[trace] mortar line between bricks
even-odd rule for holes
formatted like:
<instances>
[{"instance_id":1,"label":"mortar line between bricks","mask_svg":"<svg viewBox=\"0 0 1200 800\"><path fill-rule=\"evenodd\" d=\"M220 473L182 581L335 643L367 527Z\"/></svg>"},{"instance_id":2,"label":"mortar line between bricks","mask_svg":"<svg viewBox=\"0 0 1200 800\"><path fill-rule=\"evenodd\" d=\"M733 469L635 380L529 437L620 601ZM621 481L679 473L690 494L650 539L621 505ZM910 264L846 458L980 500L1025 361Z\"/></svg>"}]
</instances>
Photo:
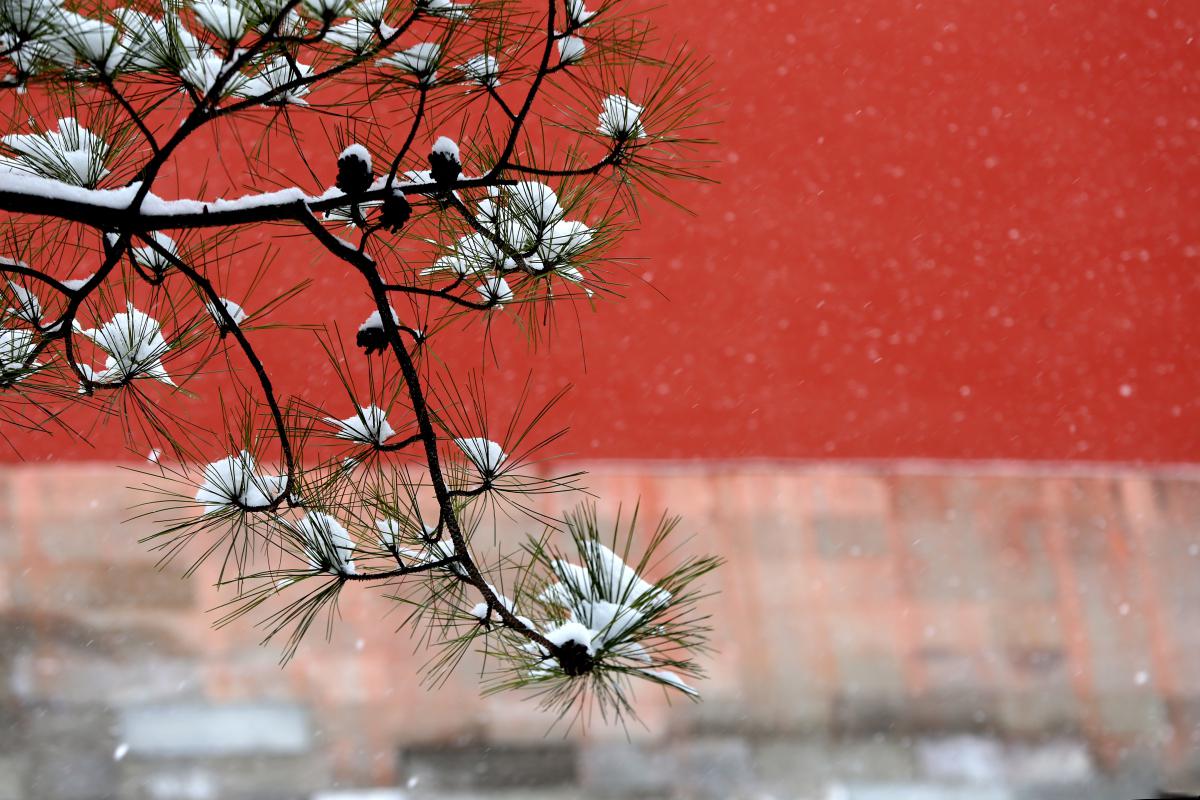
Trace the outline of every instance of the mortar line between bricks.
<instances>
[{"instance_id":1,"label":"mortar line between bricks","mask_svg":"<svg viewBox=\"0 0 1200 800\"><path fill-rule=\"evenodd\" d=\"M768 659L752 657L753 655L771 652L772 645L766 638L761 624L763 600L762 593L763 582L759 579L760 559L757 547L748 547L743 544L741 550L743 557L724 568L736 563L743 578L726 583L726 592L736 592L736 602L742 613L730 616L738 622L736 639L738 670L745 685L752 688L752 703L757 704L760 700L760 687L772 685L763 674ZM729 553L739 552L734 525L726 524L729 508L734 505L727 502L729 488L725 482L711 479L704 480L707 489L722 499L717 504L720 533L724 552Z\"/></svg>"},{"instance_id":2,"label":"mortar line between bricks","mask_svg":"<svg viewBox=\"0 0 1200 800\"><path fill-rule=\"evenodd\" d=\"M901 632L902 662L909 696L913 698L924 696L929 690L928 670L920 657L921 633L924 627L920 604L916 602L917 590L913 559L908 544L906 533L902 530L898 512L899 494L896 475L886 477L884 484L888 497L885 522L887 538L890 546L892 567L895 575L901 615L897 623Z\"/></svg>"},{"instance_id":3,"label":"mortar line between bricks","mask_svg":"<svg viewBox=\"0 0 1200 800\"><path fill-rule=\"evenodd\" d=\"M811 603L816 612L814 617L820 621L822 685L828 687L830 708L832 712L831 727L836 733L839 722L837 714L844 713L839 707L837 690L841 684L842 664L833 629L835 622L831 613L830 584L831 577L827 567L828 561L821 552L820 534L817 528L818 511L828 514L828 509L817 506L829 504L826 498L817 499L819 482L811 476L805 476L804 485L806 490L803 495L804 507L803 521L804 525L805 557L815 579L809 582Z\"/></svg>"},{"instance_id":4,"label":"mortar line between bricks","mask_svg":"<svg viewBox=\"0 0 1200 800\"><path fill-rule=\"evenodd\" d=\"M25 603L31 611L35 640L40 644L34 648L33 671L32 680L35 686L41 682L37 673L37 664L41 662L46 644L51 640L51 623L48 615L42 613L37 598L37 584L46 579L49 561L42 547L37 530L37 521L43 518L41 496L36 490L37 474L24 472L17 475L15 484L18 506L21 510L16 521L18 530L20 567L18 584Z\"/></svg>"},{"instance_id":5,"label":"mortar line between bricks","mask_svg":"<svg viewBox=\"0 0 1200 800\"><path fill-rule=\"evenodd\" d=\"M1058 593L1058 607L1062 621L1063 644L1067 652L1071 685L1080 704L1079 708L1081 727L1084 736L1103 753L1104 737L1095 697L1095 686L1091 666L1091 654L1087 639L1087 629L1079 595L1080 587L1068 544L1063 519L1062 493L1065 489L1061 480L1049 480L1042 487L1043 507L1046 511L1047 554L1053 567Z\"/></svg>"},{"instance_id":6,"label":"mortar line between bricks","mask_svg":"<svg viewBox=\"0 0 1200 800\"><path fill-rule=\"evenodd\" d=\"M1011 459L932 459L910 458L816 459L789 458L767 459L759 458L737 459L585 459L571 458L556 462L561 467L586 466L589 472L597 474L629 473L686 474L705 472L793 473L813 476L838 475L945 477L1019 477L1040 478L1073 477L1099 479L1115 479L1128 476L1151 476L1156 478L1200 481L1200 462L1139 463L1135 462L1038 461Z\"/></svg>"},{"instance_id":7,"label":"mortar line between bricks","mask_svg":"<svg viewBox=\"0 0 1200 800\"><path fill-rule=\"evenodd\" d=\"M1135 584L1144 606L1140 615L1146 625L1151 661L1151 683L1157 695L1171 701L1178 697L1179 687L1170 638L1165 632L1163 604L1148 560L1152 543L1149 528L1155 510L1153 501L1139 504L1136 514L1131 506L1139 495L1145 496L1146 491L1134 492L1134 479L1125 479L1119 483L1123 524L1129 529L1132 548L1132 562ZM1169 748L1171 760L1180 760L1187 753L1190 738L1176 712L1176 703L1168 701L1167 706L1172 732ZM1137 481L1137 488L1148 489L1146 481Z\"/></svg>"},{"instance_id":8,"label":"mortar line between bricks","mask_svg":"<svg viewBox=\"0 0 1200 800\"><path fill-rule=\"evenodd\" d=\"M970 543L978 549L964 551L964 563L979 567L979 580L989 582L983 589L984 596L994 596L990 585L991 573L987 566L993 561L990 550L994 538L991 534L991 527L997 523L996 516L983 506L986 496L977 484L971 498L971 534L973 538ZM983 677L984 684L993 687L999 685L1002 678L995 662L988 658L987 653L995 651L990 645L991 628L985 623L990 614L977 595L972 598L971 605L972 612L979 615L978 624L968 626L967 637L969 637L971 658L976 668Z\"/></svg>"}]
</instances>

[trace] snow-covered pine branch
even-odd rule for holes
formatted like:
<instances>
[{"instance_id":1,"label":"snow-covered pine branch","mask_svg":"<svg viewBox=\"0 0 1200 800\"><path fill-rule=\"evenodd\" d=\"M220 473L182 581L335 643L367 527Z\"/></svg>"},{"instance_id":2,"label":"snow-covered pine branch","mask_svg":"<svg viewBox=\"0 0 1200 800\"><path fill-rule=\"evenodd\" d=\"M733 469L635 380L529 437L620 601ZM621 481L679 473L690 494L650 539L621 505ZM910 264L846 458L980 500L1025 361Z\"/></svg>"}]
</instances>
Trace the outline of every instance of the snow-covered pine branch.
<instances>
[{"instance_id":1,"label":"snow-covered pine branch","mask_svg":"<svg viewBox=\"0 0 1200 800\"><path fill-rule=\"evenodd\" d=\"M561 433L544 430L561 393L539 408L526 392L508 409L487 401L485 372L450 362L441 343L479 339L508 324L541 336L563 303L593 305L614 295L613 249L636 220L639 195L677 192L681 180L697 179L705 105L701 63L682 52L647 51L646 22L621 1L535 0L508 3L429 0L213 0L68 7L58 0L0 0L0 219L8 252L0 253L0 383L10 421L44 413L66 432L90 430L89 414L120 420L133 452L147 453L163 527L154 544L168 557L222 559L221 585L234 594L226 621L253 612L270 637L286 637L285 659L347 586L377 585L413 609L410 618L442 652L433 669L449 669L471 648L502 656L489 688L532 688L550 708L594 700L620 716L633 713L635 681L694 699L707 632L697 583L717 562L697 556L660 564L674 522L664 518L650 534L633 522L602 533L595 507L557 514L541 498L579 490L580 474L547 474L542 464ZM336 268L340 290L363 300L351 319L322 319L291 262ZM499 513L525 520L530 532L524 547L498 542L487 524ZM276 385L276 370L300 364L313 377L300 387ZM186 420L195 413L226 423L212 432ZM207 375L231 369L238 377L218 389ZM293 337L279 348L276 328Z\"/></svg>"}]
</instances>

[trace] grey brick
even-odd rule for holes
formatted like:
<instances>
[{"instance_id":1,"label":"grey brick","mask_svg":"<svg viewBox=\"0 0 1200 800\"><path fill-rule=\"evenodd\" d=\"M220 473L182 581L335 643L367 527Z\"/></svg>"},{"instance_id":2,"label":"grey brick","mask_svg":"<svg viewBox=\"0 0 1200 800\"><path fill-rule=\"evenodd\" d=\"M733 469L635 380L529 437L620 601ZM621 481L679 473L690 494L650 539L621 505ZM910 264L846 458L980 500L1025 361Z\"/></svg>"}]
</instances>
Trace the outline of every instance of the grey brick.
<instances>
[{"instance_id":1,"label":"grey brick","mask_svg":"<svg viewBox=\"0 0 1200 800\"><path fill-rule=\"evenodd\" d=\"M206 758L244 754L295 754L307 751L312 746L307 713L300 706L280 704L255 704L220 706L208 706L196 704L155 704L125 708L120 711L119 726L121 739L128 744L131 752L143 758L202 757Z\"/></svg>"},{"instance_id":2,"label":"grey brick","mask_svg":"<svg viewBox=\"0 0 1200 800\"><path fill-rule=\"evenodd\" d=\"M581 788L598 797L637 798L656 798L669 796L678 779L678 766L674 757L650 743L620 742L594 742L581 749L579 759Z\"/></svg>"},{"instance_id":3,"label":"grey brick","mask_svg":"<svg viewBox=\"0 0 1200 800\"><path fill-rule=\"evenodd\" d=\"M877 516L855 516L847 514L821 514L814 517L813 524L817 538L818 550L824 558L880 557L887 554L887 537L883 520Z\"/></svg>"},{"instance_id":4,"label":"grey brick","mask_svg":"<svg viewBox=\"0 0 1200 800\"><path fill-rule=\"evenodd\" d=\"M883 784L866 783L838 785L832 787L828 796L837 800L1016 800L1014 795L1008 788L995 786L971 787L945 786L930 784Z\"/></svg>"},{"instance_id":5,"label":"grey brick","mask_svg":"<svg viewBox=\"0 0 1200 800\"><path fill-rule=\"evenodd\" d=\"M331 782L329 767L323 758L310 756L262 756L232 758L184 759L141 759L132 752L120 764L120 800L308 800L316 792L328 787Z\"/></svg>"},{"instance_id":6,"label":"grey brick","mask_svg":"<svg viewBox=\"0 0 1200 800\"><path fill-rule=\"evenodd\" d=\"M912 749L906 746L906 738L891 735L859 739L830 740L823 736L789 739L778 739L756 742L753 753L756 776L766 793L791 796L799 792L801 797L826 797L826 788L832 785L863 780L906 782L917 779L917 771Z\"/></svg>"},{"instance_id":7,"label":"grey brick","mask_svg":"<svg viewBox=\"0 0 1200 800\"><path fill-rule=\"evenodd\" d=\"M1098 695L1096 699L1100 723L1109 734L1136 735L1145 740L1156 740L1170 736L1170 724L1167 718L1165 703L1151 691L1142 691L1108 692Z\"/></svg>"},{"instance_id":8,"label":"grey brick","mask_svg":"<svg viewBox=\"0 0 1200 800\"><path fill-rule=\"evenodd\" d=\"M1002 692L997 698L997 721L999 729L1009 734L1017 736L1067 734L1077 732L1081 725L1080 702L1064 678L1056 685L1048 685L1037 690L1019 690Z\"/></svg>"},{"instance_id":9,"label":"grey brick","mask_svg":"<svg viewBox=\"0 0 1200 800\"><path fill-rule=\"evenodd\" d=\"M669 750L677 765L677 796L691 800L730 800L748 795L744 793L751 782L753 772L750 747L743 738L727 738L695 739L672 745Z\"/></svg>"},{"instance_id":10,"label":"grey brick","mask_svg":"<svg viewBox=\"0 0 1200 800\"><path fill-rule=\"evenodd\" d=\"M54 661L55 675L38 675L38 665L46 666L45 656L40 659L31 652L20 653L14 661L15 688L25 700L37 702L52 701L74 703L104 702L116 705L160 699L176 699L193 691L198 682L199 666L195 661L176 658L167 658L143 652L141 658L117 659L86 651L82 653L65 652Z\"/></svg>"},{"instance_id":11,"label":"grey brick","mask_svg":"<svg viewBox=\"0 0 1200 800\"><path fill-rule=\"evenodd\" d=\"M26 800L27 794L25 787L31 757L27 754L15 752L11 749L0 754L0 800Z\"/></svg>"},{"instance_id":12,"label":"grey brick","mask_svg":"<svg viewBox=\"0 0 1200 800\"><path fill-rule=\"evenodd\" d=\"M952 736L948 737L923 739L917 742L916 753L923 776L936 782L964 782L978 784L997 785L1003 783L1005 775L1005 766L1003 744L997 740L975 736Z\"/></svg>"},{"instance_id":13,"label":"grey brick","mask_svg":"<svg viewBox=\"0 0 1200 800\"><path fill-rule=\"evenodd\" d=\"M102 706L64 705L60 706L40 706L31 710L26 719L27 751L31 757L26 778L26 787L30 800L99 800L116 796L117 774L112 755L115 744L113 715Z\"/></svg>"},{"instance_id":14,"label":"grey brick","mask_svg":"<svg viewBox=\"0 0 1200 800\"><path fill-rule=\"evenodd\" d=\"M574 785L578 782L578 765L575 743L546 741L525 744L509 743L492 743L473 741L464 743L429 743L405 747L401 755L399 773L407 778L417 778L423 787L445 791L462 791L482 788L497 789L520 787L535 788Z\"/></svg>"},{"instance_id":15,"label":"grey brick","mask_svg":"<svg viewBox=\"0 0 1200 800\"><path fill-rule=\"evenodd\" d=\"M1006 780L1016 785L1037 785L1041 786L1068 785L1083 785L1098 778L1090 752L1083 741L1066 739L1051 740L1034 743L1013 742L1005 745L1003 756Z\"/></svg>"}]
</instances>

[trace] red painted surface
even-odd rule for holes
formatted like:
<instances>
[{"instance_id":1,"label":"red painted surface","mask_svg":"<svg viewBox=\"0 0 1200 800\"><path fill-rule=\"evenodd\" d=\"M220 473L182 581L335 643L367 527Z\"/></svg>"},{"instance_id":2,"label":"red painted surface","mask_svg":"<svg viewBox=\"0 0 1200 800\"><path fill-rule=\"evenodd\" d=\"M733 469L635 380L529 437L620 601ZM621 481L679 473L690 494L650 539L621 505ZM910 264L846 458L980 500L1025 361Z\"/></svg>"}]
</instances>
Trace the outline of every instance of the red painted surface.
<instances>
[{"instance_id":1,"label":"red painted surface","mask_svg":"<svg viewBox=\"0 0 1200 800\"><path fill-rule=\"evenodd\" d=\"M713 57L712 82L723 105L714 186L680 185L679 196L695 217L652 202L644 210L644 230L627 238L621 252L637 257L625 299L601 303L597 313L565 314L550 346L529 355L516 337L497 338L502 369L489 369L491 402L502 408L532 371L537 395L547 395L568 379L577 387L554 420L574 429L561 448L586 457L917 457L1200 461L1200 325L1200 13L1189 3L900 2L756 3L692 0L657 10L660 27ZM362 292L343 281L343 269L288 258L295 279L310 273L316 282L302 308L352 331L369 307ZM307 373L312 358L298 350L276 354L273 371L287 388L323 394L329 378ZM194 420L218 425L202 401L180 401ZM483 360L475 344L452 354L476 366ZM59 439L49 450L59 455L89 455Z\"/></svg>"}]
</instances>

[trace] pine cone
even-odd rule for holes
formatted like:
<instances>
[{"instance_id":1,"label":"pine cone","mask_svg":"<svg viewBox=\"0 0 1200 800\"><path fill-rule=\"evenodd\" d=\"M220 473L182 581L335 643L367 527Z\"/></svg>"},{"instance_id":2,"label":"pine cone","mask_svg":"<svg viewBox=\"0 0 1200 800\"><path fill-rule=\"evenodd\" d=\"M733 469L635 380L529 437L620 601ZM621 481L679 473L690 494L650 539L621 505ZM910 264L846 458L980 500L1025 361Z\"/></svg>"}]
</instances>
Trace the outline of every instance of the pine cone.
<instances>
[{"instance_id":1,"label":"pine cone","mask_svg":"<svg viewBox=\"0 0 1200 800\"><path fill-rule=\"evenodd\" d=\"M354 152L345 152L338 160L338 171L335 186L347 195L355 195L366 191L370 188L372 181L372 173L370 163Z\"/></svg>"},{"instance_id":2,"label":"pine cone","mask_svg":"<svg viewBox=\"0 0 1200 800\"><path fill-rule=\"evenodd\" d=\"M393 190L392 194L385 199L382 205L379 221L382 227L394 233L398 232L410 219L412 212L411 205L402 191L398 190Z\"/></svg>"},{"instance_id":3,"label":"pine cone","mask_svg":"<svg viewBox=\"0 0 1200 800\"><path fill-rule=\"evenodd\" d=\"M449 184L457 180L461 172L461 163L458 145L453 140L443 136L436 141L429 156L430 172L432 179L440 184Z\"/></svg>"},{"instance_id":4,"label":"pine cone","mask_svg":"<svg viewBox=\"0 0 1200 800\"><path fill-rule=\"evenodd\" d=\"M365 354L369 356L373 353L383 353L387 346L387 341L384 330L380 327L361 328L357 333L356 340L357 345L364 349Z\"/></svg>"}]
</instances>

